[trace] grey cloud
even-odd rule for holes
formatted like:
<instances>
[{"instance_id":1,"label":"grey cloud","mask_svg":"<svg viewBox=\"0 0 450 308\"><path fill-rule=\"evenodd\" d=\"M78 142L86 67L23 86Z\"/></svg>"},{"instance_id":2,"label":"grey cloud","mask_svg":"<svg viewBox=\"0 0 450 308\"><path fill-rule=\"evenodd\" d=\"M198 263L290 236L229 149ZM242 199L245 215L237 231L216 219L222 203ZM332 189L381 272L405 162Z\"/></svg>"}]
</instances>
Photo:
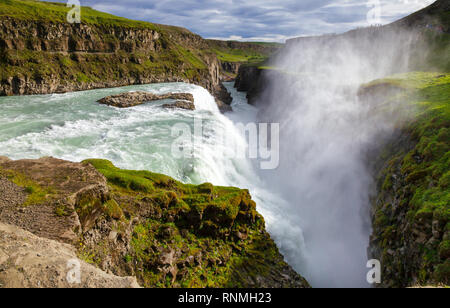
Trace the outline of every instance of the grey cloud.
<instances>
[{"instance_id":1,"label":"grey cloud","mask_svg":"<svg viewBox=\"0 0 450 308\"><path fill-rule=\"evenodd\" d=\"M81 0L82 5L90 6L96 9L124 17L164 24L169 24L184 27L207 38L234 38L248 40L273 40L282 41L289 37L342 32L358 26L367 25L366 16L371 6L367 6L368 0L227 0L130 0ZM402 17L433 2L433 0L423 0L413 4L403 0L381 0L382 7L385 8L383 22L389 22ZM61 3L65 0L57 0Z\"/></svg>"}]
</instances>

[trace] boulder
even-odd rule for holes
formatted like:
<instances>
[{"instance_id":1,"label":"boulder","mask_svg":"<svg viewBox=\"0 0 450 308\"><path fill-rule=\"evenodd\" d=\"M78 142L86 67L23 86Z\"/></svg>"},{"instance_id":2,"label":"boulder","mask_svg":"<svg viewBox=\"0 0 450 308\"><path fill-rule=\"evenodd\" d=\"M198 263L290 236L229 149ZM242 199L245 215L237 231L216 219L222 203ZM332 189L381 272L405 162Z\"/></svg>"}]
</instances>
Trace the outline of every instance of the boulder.
<instances>
[{"instance_id":1,"label":"boulder","mask_svg":"<svg viewBox=\"0 0 450 308\"><path fill-rule=\"evenodd\" d=\"M73 246L38 237L33 234L11 225L0 223L0 288L140 288L135 277L120 277L108 274L78 258L76 250Z\"/></svg>"},{"instance_id":2,"label":"boulder","mask_svg":"<svg viewBox=\"0 0 450 308\"><path fill-rule=\"evenodd\" d=\"M175 103L171 104L164 104L163 107L169 109L177 109L192 110L192 111L196 109L194 102L181 100Z\"/></svg>"},{"instance_id":3,"label":"boulder","mask_svg":"<svg viewBox=\"0 0 450 308\"><path fill-rule=\"evenodd\" d=\"M179 93L157 94L146 92L140 91L135 92L127 92L119 94L106 97L99 100L98 103L119 108L127 108L143 104L147 102L169 99L178 100L176 108L181 108L177 106L188 107L183 109L188 109L193 110L192 105L195 108L193 95L189 93Z\"/></svg>"}]
</instances>

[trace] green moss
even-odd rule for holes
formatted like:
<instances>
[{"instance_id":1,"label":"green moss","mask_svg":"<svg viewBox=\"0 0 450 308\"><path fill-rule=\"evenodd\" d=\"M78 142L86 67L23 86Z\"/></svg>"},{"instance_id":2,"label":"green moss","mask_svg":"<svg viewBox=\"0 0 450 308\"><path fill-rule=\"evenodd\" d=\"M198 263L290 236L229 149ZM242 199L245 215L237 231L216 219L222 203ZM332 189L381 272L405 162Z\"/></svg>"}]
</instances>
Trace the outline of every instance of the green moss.
<instances>
[{"instance_id":1,"label":"green moss","mask_svg":"<svg viewBox=\"0 0 450 308\"><path fill-rule=\"evenodd\" d=\"M440 282L447 285L450 283L450 259L447 259L444 264L439 264L436 268L434 272L434 277L435 281L439 281Z\"/></svg>"},{"instance_id":2,"label":"green moss","mask_svg":"<svg viewBox=\"0 0 450 308\"><path fill-rule=\"evenodd\" d=\"M406 129L410 135L415 136L419 141L413 150L406 154L401 166L402 171L406 178L406 182L414 185L411 189L414 193L411 200L416 212L415 218L423 217L428 213L432 217L434 212L440 212L445 213L449 203L449 191L442 188L448 185L450 139L448 139L448 127L450 123L450 74L443 74L417 72L399 75L383 80L410 89L415 89L415 92L408 92L404 98L415 110L415 119ZM377 85L380 81L372 83Z\"/></svg>"},{"instance_id":3,"label":"green moss","mask_svg":"<svg viewBox=\"0 0 450 308\"><path fill-rule=\"evenodd\" d=\"M80 220L82 224L86 221L91 217L92 213L95 213L97 209L103 209L103 205L102 200L99 199L95 197L88 195L84 196L82 196L82 197L77 203L76 211Z\"/></svg>"},{"instance_id":4,"label":"green moss","mask_svg":"<svg viewBox=\"0 0 450 308\"><path fill-rule=\"evenodd\" d=\"M450 115L450 74L418 72L402 74L373 82L365 86L370 87L384 85L392 85L405 90L399 92L394 100L388 98L385 104L394 109L399 108L406 111L408 120L399 124L404 136L408 136L411 140L406 151L404 146L388 146L385 152L380 159L392 159L380 175L380 198L377 203L374 224L375 233L381 235L382 239L380 246L385 250L393 246L405 247L405 239L393 232L393 228L404 228L399 225L399 211L407 212L408 226L426 233L427 238L433 237L432 230L433 222L441 226L447 226L450 219L450 192L448 188L449 183L450 141L449 137ZM421 249L423 261L420 267L413 269L409 267L408 271L415 270L422 283L429 283L433 278L440 277L436 282L445 283L444 277L448 271L448 264L440 264L447 258L448 250L448 242L439 241L429 242ZM398 207L395 213L391 208L384 205L383 202L396 202ZM390 265L393 261L387 253L386 257ZM392 191L394 175L396 191ZM437 271L433 274L435 267Z\"/></svg>"},{"instance_id":5,"label":"green moss","mask_svg":"<svg viewBox=\"0 0 450 308\"><path fill-rule=\"evenodd\" d=\"M287 266L274 243L264 230L265 224L263 219L256 211L256 206L248 191L230 187L216 187L209 183L198 185L183 184L167 176L146 171L120 170L107 160L87 160L82 163L92 165L107 178L112 191L111 199L103 205L107 217L117 220L123 220L126 215L131 220L134 212L142 210L146 213L153 213L134 227L131 242L132 252L125 256L123 261L135 267L138 278L143 287L230 287L249 286L252 282L249 277L255 278L261 275L270 275L270 272ZM83 257L91 262L101 262L97 259L100 254L95 252L83 251ZM82 208L88 210L94 206L91 200L81 200ZM166 264L162 261L164 256L173 254L175 264ZM132 183L146 184L151 190L144 189L140 186ZM237 232L244 240L237 238Z\"/></svg>"},{"instance_id":6,"label":"green moss","mask_svg":"<svg viewBox=\"0 0 450 308\"><path fill-rule=\"evenodd\" d=\"M99 263L99 261L95 253L94 253L87 247L84 244L80 243L78 248L78 255L79 259L89 264L93 264L94 265Z\"/></svg>"},{"instance_id":7,"label":"green moss","mask_svg":"<svg viewBox=\"0 0 450 308\"><path fill-rule=\"evenodd\" d=\"M0 169L0 176L5 176L12 182L18 186L24 188L25 193L27 194L27 198L23 205L24 206L37 205L45 203L48 198L51 198L51 196L55 191L51 188L44 188L36 182L24 174L20 173L10 170L6 170Z\"/></svg>"},{"instance_id":8,"label":"green moss","mask_svg":"<svg viewBox=\"0 0 450 308\"><path fill-rule=\"evenodd\" d=\"M72 210L68 209L65 205L61 204L57 206L56 206L55 210L55 214L60 217L66 217L71 215L72 214Z\"/></svg>"},{"instance_id":9,"label":"green moss","mask_svg":"<svg viewBox=\"0 0 450 308\"><path fill-rule=\"evenodd\" d=\"M383 227L389 225L390 220L389 219L382 211L378 211L375 216L376 217L374 222L374 226L380 228L378 227Z\"/></svg>"},{"instance_id":10,"label":"green moss","mask_svg":"<svg viewBox=\"0 0 450 308\"><path fill-rule=\"evenodd\" d=\"M113 200L108 200L104 205L106 215L111 218L118 220L123 220L124 218L124 214L120 206L116 201L112 199Z\"/></svg>"},{"instance_id":11,"label":"green moss","mask_svg":"<svg viewBox=\"0 0 450 308\"><path fill-rule=\"evenodd\" d=\"M439 246L439 253L441 260L445 260L449 258L450 258L450 240L444 240Z\"/></svg>"}]
</instances>

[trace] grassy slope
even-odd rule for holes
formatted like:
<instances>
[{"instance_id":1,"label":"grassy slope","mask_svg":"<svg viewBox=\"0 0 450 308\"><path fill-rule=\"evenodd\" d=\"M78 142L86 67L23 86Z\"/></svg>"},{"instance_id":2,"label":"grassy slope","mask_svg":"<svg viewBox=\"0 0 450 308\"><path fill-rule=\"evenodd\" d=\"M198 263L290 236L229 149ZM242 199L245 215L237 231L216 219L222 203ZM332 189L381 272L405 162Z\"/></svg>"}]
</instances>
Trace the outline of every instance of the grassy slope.
<instances>
[{"instance_id":1,"label":"grassy slope","mask_svg":"<svg viewBox=\"0 0 450 308\"><path fill-rule=\"evenodd\" d=\"M216 45L215 42L217 41L209 40L211 51L215 53L221 61L226 62L249 63L259 63L263 62L269 58L274 52L283 46L282 44L274 43L250 42L229 42L231 46L227 46L222 42L219 41Z\"/></svg>"},{"instance_id":2,"label":"grassy slope","mask_svg":"<svg viewBox=\"0 0 450 308\"><path fill-rule=\"evenodd\" d=\"M63 3L49 2L45 2L34 0L3 0L0 4L0 16L10 17L22 20L28 20L48 22L66 22L66 16L70 9ZM128 19L97 11L89 7L82 7L82 22L91 25L114 26L149 29L160 31L176 31L187 32L187 30L181 28ZM210 50L218 55L220 60L227 62L260 62L266 59L270 55L266 52L261 52L258 47L271 48L279 48L282 44L257 42L253 43L244 43L243 49L233 48L223 48L219 46L214 47Z\"/></svg>"},{"instance_id":3,"label":"grassy slope","mask_svg":"<svg viewBox=\"0 0 450 308\"><path fill-rule=\"evenodd\" d=\"M220 60L224 62L259 62L264 61L267 57L263 55L256 52L243 50L238 50L228 49L230 50L213 49L213 50L217 55Z\"/></svg>"},{"instance_id":4,"label":"grassy slope","mask_svg":"<svg viewBox=\"0 0 450 308\"><path fill-rule=\"evenodd\" d=\"M395 238L394 234L401 232L397 223L398 216L392 213L391 205L392 200L387 196L398 196L400 210L407 212L406 218L413 225L427 225L431 226L431 222L437 221L444 230L445 235L441 241L426 244L420 247L423 259L421 267L418 271L419 283L449 283L450 267L450 156L450 74L413 72L406 74L398 75L371 83L368 87L382 84L386 84L405 89L404 93L389 103L401 101L407 103L407 108L401 112L408 112L413 120L408 122L403 129L405 134L410 137L414 145L412 149L393 146L386 148L382 159L389 162L380 179L380 192L379 196L387 202L378 205L374 225L375 232L382 232L381 248L385 250L384 260L390 260L388 250L393 249L392 242ZM401 268L405 264L398 264Z\"/></svg>"},{"instance_id":5,"label":"grassy slope","mask_svg":"<svg viewBox=\"0 0 450 308\"><path fill-rule=\"evenodd\" d=\"M220 61L227 62L252 63L255 63L264 61L270 56L259 52L251 49L252 48L246 49L234 49L230 48L228 49L217 47L219 48L213 48L212 50L218 57Z\"/></svg>"},{"instance_id":6,"label":"grassy slope","mask_svg":"<svg viewBox=\"0 0 450 308\"><path fill-rule=\"evenodd\" d=\"M256 205L252 200L247 190L225 187L215 187L208 183L199 186L180 183L167 176L144 171L121 170L113 166L108 160L88 160L83 163L90 163L106 177L112 192L112 199L105 204L108 215L116 219L132 219L133 206L139 199L154 205L154 215L135 227L132 240L133 253L125 257L127 263L144 268L143 272L137 270L138 279L144 287L249 287L248 278L255 279L260 276L270 276L271 272L279 270L287 266L279 254L275 244L264 230L264 220L256 211ZM151 250L160 247L176 251L179 255L177 264L189 264L177 274L177 278L158 270L158 253ZM102 264L102 247L96 247L90 250L84 250L80 252L89 262ZM235 237L237 231L249 237L245 241ZM188 261L190 256L196 256L196 263ZM197 256L204 261L197 261Z\"/></svg>"},{"instance_id":7,"label":"grassy slope","mask_svg":"<svg viewBox=\"0 0 450 308\"><path fill-rule=\"evenodd\" d=\"M427 7L412 14L404 18L393 23L393 24L398 25L396 24L411 26L415 27L419 26L423 26L427 24L436 25L442 25L446 30L450 29L450 7L447 0L437 0L432 4Z\"/></svg>"},{"instance_id":8,"label":"grassy slope","mask_svg":"<svg viewBox=\"0 0 450 308\"><path fill-rule=\"evenodd\" d=\"M48 22L67 22L67 13L72 9L67 7L65 3L45 2L34 0L2 0L0 3L0 17L10 17L22 20L28 20ZM156 30L158 26L154 24L146 22L135 21L105 13L94 10L89 7L82 7L81 13L83 23L94 25L106 25L136 28L148 28Z\"/></svg>"}]
</instances>

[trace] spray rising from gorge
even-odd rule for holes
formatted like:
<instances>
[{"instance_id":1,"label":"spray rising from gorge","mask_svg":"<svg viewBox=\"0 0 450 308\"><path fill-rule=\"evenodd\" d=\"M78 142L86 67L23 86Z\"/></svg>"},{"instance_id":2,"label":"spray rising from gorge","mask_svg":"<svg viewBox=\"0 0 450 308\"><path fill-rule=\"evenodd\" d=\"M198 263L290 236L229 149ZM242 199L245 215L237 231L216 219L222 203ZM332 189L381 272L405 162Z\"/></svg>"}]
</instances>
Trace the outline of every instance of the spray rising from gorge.
<instances>
[{"instance_id":1,"label":"spray rising from gorge","mask_svg":"<svg viewBox=\"0 0 450 308\"><path fill-rule=\"evenodd\" d=\"M358 92L359 86L372 80L407 70L410 64L409 54L413 45L417 45L420 36L412 32L388 28L371 28L358 30L342 35L299 39L289 42L287 47L272 64L273 68L265 73L266 86L257 103L262 109L259 114L259 121L279 122L281 126L281 140L280 168L274 171L266 171L261 174L273 189L286 198L289 205L283 209L287 216L296 219L298 225L304 232L306 246L303 255L298 251L282 249L290 263L310 281L313 286L324 287L369 287L366 280L370 229L369 199L373 183L366 159L369 148L381 142L380 136L389 136L397 120L388 109L375 111L379 106L359 101Z\"/></svg>"}]
</instances>

